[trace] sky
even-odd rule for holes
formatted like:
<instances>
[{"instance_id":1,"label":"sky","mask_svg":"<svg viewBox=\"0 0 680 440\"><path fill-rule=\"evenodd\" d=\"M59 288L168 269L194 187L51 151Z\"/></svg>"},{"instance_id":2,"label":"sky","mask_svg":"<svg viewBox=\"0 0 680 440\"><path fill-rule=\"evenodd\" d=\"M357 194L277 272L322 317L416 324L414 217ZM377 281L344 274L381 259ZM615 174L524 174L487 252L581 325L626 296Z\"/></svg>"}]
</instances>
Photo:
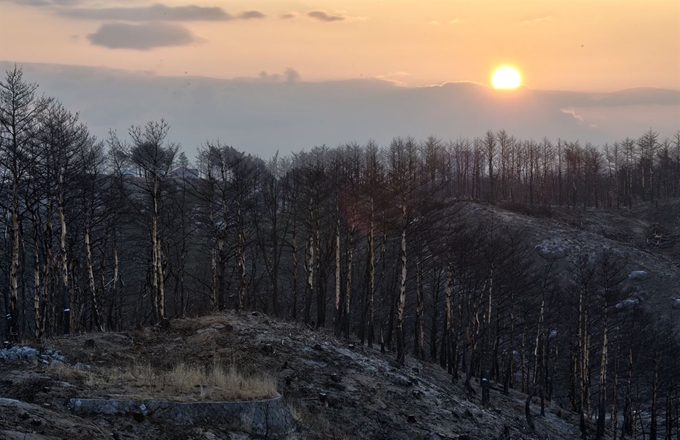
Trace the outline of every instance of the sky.
<instances>
[{"instance_id":1,"label":"sky","mask_svg":"<svg viewBox=\"0 0 680 440\"><path fill-rule=\"evenodd\" d=\"M0 59L8 61L85 65L148 72L160 75L188 75L226 78L292 74L308 82L355 78L382 78L412 87L452 81L469 81L489 84L493 68L506 63L518 67L526 85L532 88L589 91L611 91L635 87L654 87L680 89L680 0L517 0L311 0L306 2L283 0L212 1L201 0L0 0Z\"/></svg>"},{"instance_id":2,"label":"sky","mask_svg":"<svg viewBox=\"0 0 680 440\"><path fill-rule=\"evenodd\" d=\"M41 92L59 99L103 139L111 128L124 134L130 126L164 118L171 124L170 136L192 156L202 142L217 139L262 157L354 141L386 144L395 136L438 137L445 140L483 135L487 129L504 130L521 137L577 140L602 144L641 134L650 128L667 138L680 129L680 0L316 0L302 1L280 0L0 0L0 68L4 71L17 64L23 68L28 81L39 83ZM502 65L512 65L521 73L522 87L511 92L491 88L492 72Z\"/></svg>"}]
</instances>

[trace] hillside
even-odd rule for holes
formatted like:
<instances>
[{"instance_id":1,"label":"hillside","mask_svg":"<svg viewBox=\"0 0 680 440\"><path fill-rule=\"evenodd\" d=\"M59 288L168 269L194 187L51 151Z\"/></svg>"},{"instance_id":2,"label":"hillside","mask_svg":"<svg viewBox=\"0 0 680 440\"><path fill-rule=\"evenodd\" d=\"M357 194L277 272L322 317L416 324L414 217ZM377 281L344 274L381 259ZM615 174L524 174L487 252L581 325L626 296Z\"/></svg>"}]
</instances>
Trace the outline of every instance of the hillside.
<instances>
[{"instance_id":1,"label":"hillside","mask_svg":"<svg viewBox=\"0 0 680 440\"><path fill-rule=\"evenodd\" d=\"M107 393L93 385L98 372L111 367L124 368L131 365L149 365L155 370L166 370L179 363L209 365L216 356L234 362L246 371L266 372L276 377L277 384L297 420L297 431L289 439L490 439L578 438L578 416L559 408L548 406L545 417L535 416L536 433L529 431L524 416L524 395L513 391L503 397L497 385L492 386L491 406L481 407L477 383L473 380L474 394L467 394L462 382L454 381L439 366L409 358L405 367L397 368L393 362L394 356L336 339L324 330L313 331L297 324L278 321L258 313L240 315L225 313L196 318L171 320L166 330L158 326L124 333L101 333L50 339L39 349L59 350L65 357L63 365L45 365L41 362L0 361L0 372L5 399L0 400L0 433L6 438L43 440L57 438L86 439L94 438L185 439L248 439L248 435L227 431L218 420L196 426L179 426L141 417L101 415L81 418L71 414L64 403L71 397L119 397L125 390ZM537 415L540 406L534 403L532 410Z\"/></svg>"},{"instance_id":2,"label":"hillside","mask_svg":"<svg viewBox=\"0 0 680 440\"><path fill-rule=\"evenodd\" d=\"M235 366L247 376L254 374L274 380L274 388L283 396L297 424L297 431L286 438L296 439L499 439L580 438L578 415L548 402L545 418L538 416L541 407L535 397L532 409L537 429L530 431L525 418L525 395L513 390L505 397L501 384L491 383L491 406L482 406L478 380L472 379L472 392L466 391L463 374L456 380L436 363L406 357L406 366L398 367L393 352L380 353L379 344L370 349L356 341L333 337L331 328L316 329L302 324L274 319L260 312L229 313L173 320L127 332L90 333L77 336L53 337L34 347L39 351L0 351L0 373L3 392L0 401L0 431L7 439L98 438L184 439L255 438L215 420L188 426L160 421L140 414L77 416L66 406L70 398L122 399L142 395L182 401L210 400L212 396L199 387L178 392L165 384L164 374L183 364L207 370L216 363ZM665 322L674 312L670 302L679 295L680 273L677 243L680 203L615 210L530 209L525 206L504 205L503 209L484 204L464 202L458 214L464 223L472 224L493 218L500 232L506 227L522 230L525 248L531 251L535 266L543 263L539 249L564 250L565 257L557 261L557 279L568 292L569 268L578 252L596 253L605 247L625 260L625 273L644 270L650 275L645 280L625 279L622 291L639 300L643 309ZM563 396L554 402L566 403Z\"/></svg>"}]
</instances>

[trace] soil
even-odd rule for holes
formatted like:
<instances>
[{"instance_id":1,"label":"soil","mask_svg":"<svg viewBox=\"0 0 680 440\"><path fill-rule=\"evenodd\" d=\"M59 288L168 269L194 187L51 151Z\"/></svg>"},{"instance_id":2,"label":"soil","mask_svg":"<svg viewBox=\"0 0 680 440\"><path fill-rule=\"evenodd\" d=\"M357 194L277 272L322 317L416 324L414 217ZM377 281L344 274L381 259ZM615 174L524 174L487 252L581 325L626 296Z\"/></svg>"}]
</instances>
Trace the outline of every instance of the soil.
<instances>
[{"instance_id":1,"label":"soil","mask_svg":"<svg viewBox=\"0 0 680 440\"><path fill-rule=\"evenodd\" d=\"M577 415L549 404L544 417L538 416L539 406L534 402L533 409L536 431L529 429L524 417L525 395L514 391L504 397L498 384L491 383L491 406L481 407L481 390L473 379L473 393L466 392L462 382L455 380L437 365L407 357L406 366L398 368L394 362L395 355L335 338L326 330L313 330L298 324L276 320L256 312L251 314L222 313L203 317L170 320L168 325L120 333L99 333L50 339L35 348L58 350L65 356L64 364L54 360L50 365L39 362L1 361L0 437L12 439L194 439L252 439L247 433L230 431L217 420L203 425L183 426L138 415L124 416L102 415L77 417L68 410L67 403L70 398L118 398L140 391L123 387L112 389L91 378L101 370L134 365L151 365L154 369L167 370L180 363L210 365L216 358L235 363L241 371L265 373L276 376L279 389L297 421L297 430L289 439L570 439L579 437Z\"/></svg>"}]
</instances>

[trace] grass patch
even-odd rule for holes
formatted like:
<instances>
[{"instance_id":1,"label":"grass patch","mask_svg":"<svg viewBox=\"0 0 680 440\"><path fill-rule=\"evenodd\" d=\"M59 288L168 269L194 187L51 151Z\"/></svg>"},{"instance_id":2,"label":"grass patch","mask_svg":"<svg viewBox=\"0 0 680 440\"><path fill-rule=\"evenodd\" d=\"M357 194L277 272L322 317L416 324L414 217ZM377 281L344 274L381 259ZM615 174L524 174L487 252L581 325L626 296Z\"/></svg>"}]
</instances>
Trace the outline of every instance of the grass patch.
<instances>
[{"instance_id":1,"label":"grass patch","mask_svg":"<svg viewBox=\"0 0 680 440\"><path fill-rule=\"evenodd\" d=\"M123 367L93 369L87 372L74 370L64 365L51 371L65 381L79 379L87 387L93 390L126 395L131 398L148 399L154 398L178 401L188 401L205 400L209 401L232 400L257 400L277 397L276 380L273 376L258 374L245 374L239 371L234 364L226 365L216 359L210 366L179 364L168 370L157 370L149 364L134 364Z\"/></svg>"}]
</instances>

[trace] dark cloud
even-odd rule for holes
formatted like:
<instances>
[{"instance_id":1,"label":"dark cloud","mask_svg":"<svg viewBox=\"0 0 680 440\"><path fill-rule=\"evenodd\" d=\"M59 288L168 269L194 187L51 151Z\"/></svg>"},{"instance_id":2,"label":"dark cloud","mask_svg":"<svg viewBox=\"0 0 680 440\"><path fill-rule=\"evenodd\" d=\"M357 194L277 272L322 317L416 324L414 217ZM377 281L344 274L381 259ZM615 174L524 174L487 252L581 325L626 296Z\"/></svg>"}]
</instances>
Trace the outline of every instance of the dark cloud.
<instances>
[{"instance_id":1,"label":"dark cloud","mask_svg":"<svg viewBox=\"0 0 680 440\"><path fill-rule=\"evenodd\" d=\"M242 20L261 19L267 17L264 13L254 10L245 11L235 16L218 7L206 7L195 5L178 6L174 7L156 3L149 6L96 8L88 7L73 7L82 4L83 0L0 0L0 2L10 2L26 6L43 7L52 6L57 15L72 18L90 20L138 21L226 21L238 19Z\"/></svg>"},{"instance_id":2,"label":"dark cloud","mask_svg":"<svg viewBox=\"0 0 680 440\"><path fill-rule=\"evenodd\" d=\"M282 19L286 20L287 19L292 19L298 17L298 14L293 12L288 12L290 13L284 13L279 15L279 18Z\"/></svg>"},{"instance_id":3,"label":"dark cloud","mask_svg":"<svg viewBox=\"0 0 680 440\"><path fill-rule=\"evenodd\" d=\"M180 25L163 23L130 24L118 23L108 23L102 25L96 32L87 36L87 37L92 44L102 46L113 49L123 49L148 50L159 47L183 46L200 41L189 31Z\"/></svg>"},{"instance_id":4,"label":"dark cloud","mask_svg":"<svg viewBox=\"0 0 680 440\"><path fill-rule=\"evenodd\" d=\"M245 20L256 19L262 19L266 17L266 15L258 11L245 11L240 14L239 14L238 18Z\"/></svg>"},{"instance_id":5,"label":"dark cloud","mask_svg":"<svg viewBox=\"0 0 680 440\"><path fill-rule=\"evenodd\" d=\"M300 74L295 70L291 68L287 68L284 74L286 78L286 81L291 82L296 82L300 80Z\"/></svg>"},{"instance_id":6,"label":"dark cloud","mask_svg":"<svg viewBox=\"0 0 680 440\"><path fill-rule=\"evenodd\" d=\"M9 3L13 3L18 4L24 6L41 7L54 6L71 6L79 4L83 1L80 0L0 0L0 3L4 2Z\"/></svg>"},{"instance_id":7,"label":"dark cloud","mask_svg":"<svg viewBox=\"0 0 680 440\"><path fill-rule=\"evenodd\" d=\"M259 78L264 81L272 82L276 82L281 81L282 77L280 74L270 74L265 71L261 71L259 75Z\"/></svg>"},{"instance_id":8,"label":"dark cloud","mask_svg":"<svg viewBox=\"0 0 680 440\"><path fill-rule=\"evenodd\" d=\"M276 74L270 74L265 71L260 72L259 77L260 80L268 82L279 82L283 80L287 82L298 82L301 77L299 73L294 69L292 68L287 68L283 74L274 73Z\"/></svg>"},{"instance_id":9,"label":"dark cloud","mask_svg":"<svg viewBox=\"0 0 680 440\"><path fill-rule=\"evenodd\" d=\"M344 21L346 17L339 15L335 15L329 14L323 11L316 10L314 11L307 12L307 16L314 19L325 22L329 22Z\"/></svg>"},{"instance_id":10,"label":"dark cloud","mask_svg":"<svg viewBox=\"0 0 680 440\"><path fill-rule=\"evenodd\" d=\"M158 3L145 7L121 7L103 8L99 9L95 8L71 8L58 10L57 14L63 16L72 18L94 20L150 21L227 21L236 18L219 7L204 7L193 5L171 7ZM238 17L243 19L256 18L254 15L244 16L244 14L259 14L264 15L256 11L249 11Z\"/></svg>"}]
</instances>

